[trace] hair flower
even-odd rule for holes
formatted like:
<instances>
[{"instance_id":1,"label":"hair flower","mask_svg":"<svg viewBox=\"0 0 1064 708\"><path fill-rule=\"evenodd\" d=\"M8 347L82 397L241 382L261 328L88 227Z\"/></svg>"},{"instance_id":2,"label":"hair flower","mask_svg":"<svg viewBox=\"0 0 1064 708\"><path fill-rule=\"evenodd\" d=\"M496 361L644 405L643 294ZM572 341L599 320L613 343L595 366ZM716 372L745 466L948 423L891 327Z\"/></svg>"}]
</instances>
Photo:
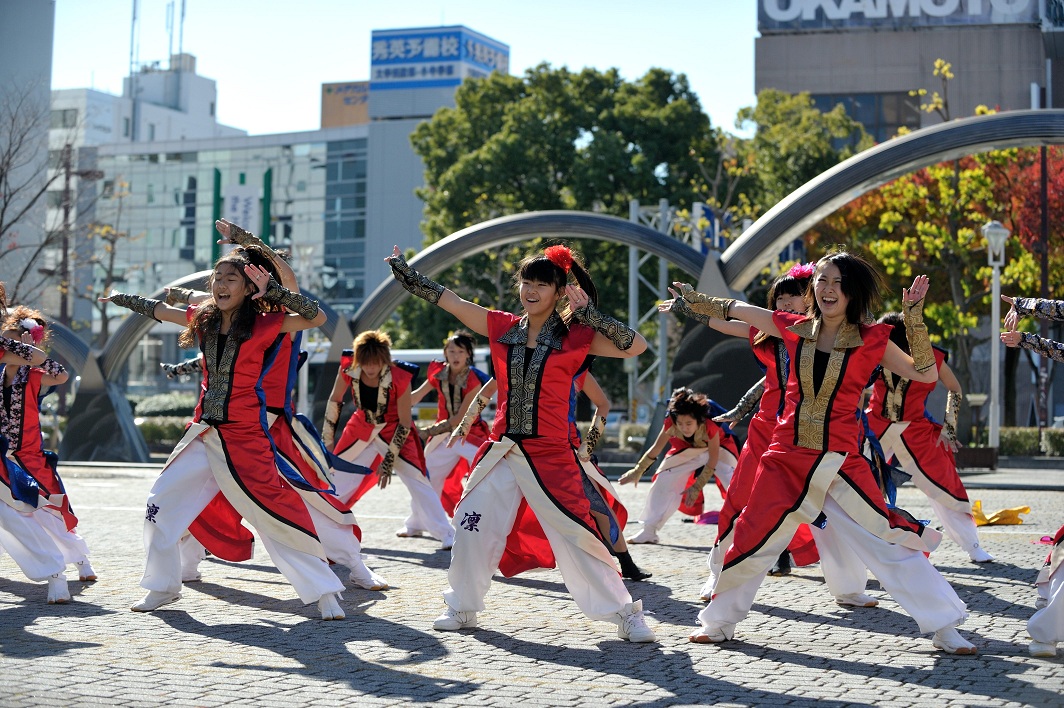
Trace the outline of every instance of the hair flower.
<instances>
[{"instance_id":1,"label":"hair flower","mask_svg":"<svg viewBox=\"0 0 1064 708\"><path fill-rule=\"evenodd\" d=\"M815 265L812 263L800 264L802 263L797 263L792 266L788 273L790 277L797 279L809 278L812 277L815 271Z\"/></svg>"},{"instance_id":2,"label":"hair flower","mask_svg":"<svg viewBox=\"0 0 1064 708\"><path fill-rule=\"evenodd\" d=\"M44 327L38 322L31 318L25 318L18 323L22 329L30 333L35 345L40 343L43 339L44 335Z\"/></svg>"},{"instance_id":3,"label":"hair flower","mask_svg":"<svg viewBox=\"0 0 1064 708\"><path fill-rule=\"evenodd\" d=\"M553 245L544 249L544 256L554 264L560 268L566 273L569 274L573 261L572 252L566 245Z\"/></svg>"}]
</instances>

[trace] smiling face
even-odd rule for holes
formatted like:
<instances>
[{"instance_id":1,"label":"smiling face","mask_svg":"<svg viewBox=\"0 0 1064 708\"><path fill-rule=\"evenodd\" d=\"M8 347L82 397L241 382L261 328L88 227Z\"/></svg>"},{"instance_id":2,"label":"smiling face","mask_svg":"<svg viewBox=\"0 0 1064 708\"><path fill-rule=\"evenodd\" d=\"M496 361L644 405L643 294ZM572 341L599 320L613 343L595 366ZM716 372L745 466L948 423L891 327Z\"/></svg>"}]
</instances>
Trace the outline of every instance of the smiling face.
<instances>
[{"instance_id":1,"label":"smiling face","mask_svg":"<svg viewBox=\"0 0 1064 708\"><path fill-rule=\"evenodd\" d=\"M819 308L824 318L829 319L846 318L849 298L843 291L843 279L840 269L833 263L828 262L819 268L814 280L814 294Z\"/></svg>"},{"instance_id":2,"label":"smiling face","mask_svg":"<svg viewBox=\"0 0 1064 708\"><path fill-rule=\"evenodd\" d=\"M239 309L243 303L245 298L253 292L254 286L240 269L232 263L222 262L216 266L211 278L211 293L217 307L224 312L231 313Z\"/></svg>"},{"instance_id":3,"label":"smiling face","mask_svg":"<svg viewBox=\"0 0 1064 708\"><path fill-rule=\"evenodd\" d=\"M534 317L550 315L563 295L554 284L538 280L520 279L519 284L519 294L522 306L529 315Z\"/></svg>"},{"instance_id":4,"label":"smiling face","mask_svg":"<svg viewBox=\"0 0 1064 708\"><path fill-rule=\"evenodd\" d=\"M674 417L674 425L685 438L693 437L699 426L699 421L691 415L679 414Z\"/></svg>"},{"instance_id":5,"label":"smiling face","mask_svg":"<svg viewBox=\"0 0 1064 708\"><path fill-rule=\"evenodd\" d=\"M775 299L774 308L777 310L795 314L804 314L806 310L804 297L800 295L780 295Z\"/></svg>"}]
</instances>

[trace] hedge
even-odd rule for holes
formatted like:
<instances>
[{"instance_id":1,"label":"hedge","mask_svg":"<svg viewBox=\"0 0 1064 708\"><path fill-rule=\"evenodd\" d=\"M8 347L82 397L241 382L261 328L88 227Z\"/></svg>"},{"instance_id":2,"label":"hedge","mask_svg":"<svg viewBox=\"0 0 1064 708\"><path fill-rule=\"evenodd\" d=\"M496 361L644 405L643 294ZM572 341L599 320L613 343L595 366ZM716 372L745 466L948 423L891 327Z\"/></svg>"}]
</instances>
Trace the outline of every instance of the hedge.
<instances>
[{"instance_id":1,"label":"hedge","mask_svg":"<svg viewBox=\"0 0 1064 708\"><path fill-rule=\"evenodd\" d=\"M185 428L191 416L155 416L140 419L138 427L150 449L155 452L164 451L175 446L184 435Z\"/></svg>"},{"instance_id":2,"label":"hedge","mask_svg":"<svg viewBox=\"0 0 1064 708\"><path fill-rule=\"evenodd\" d=\"M187 392L171 392L146 397L138 402L130 401L134 408L134 412L137 417L162 416L182 416L188 419L193 415L198 398L197 393Z\"/></svg>"}]
</instances>

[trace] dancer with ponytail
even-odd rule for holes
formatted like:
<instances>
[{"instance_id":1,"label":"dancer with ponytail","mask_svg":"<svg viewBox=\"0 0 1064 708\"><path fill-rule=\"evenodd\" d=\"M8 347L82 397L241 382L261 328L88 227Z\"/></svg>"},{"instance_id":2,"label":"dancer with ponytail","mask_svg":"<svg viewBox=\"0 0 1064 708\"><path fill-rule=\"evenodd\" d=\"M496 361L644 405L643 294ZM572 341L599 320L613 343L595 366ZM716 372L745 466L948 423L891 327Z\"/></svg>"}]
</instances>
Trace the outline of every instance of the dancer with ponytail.
<instances>
[{"instance_id":1,"label":"dancer with ponytail","mask_svg":"<svg viewBox=\"0 0 1064 708\"><path fill-rule=\"evenodd\" d=\"M476 627L492 577L507 551L507 538L521 516L534 515L550 544L564 582L582 611L591 619L615 622L619 638L640 643L657 640L645 622L640 601L633 602L614 563L609 541L600 534L580 477L580 461L570 441L568 413L573 383L588 355L622 358L636 356L647 348L643 336L596 310L597 292L586 271L566 246L550 246L545 252L525 258L516 269L515 282L524 312L520 315L487 309L463 299L411 268L396 247L388 260L396 279L410 292L455 315L470 331L487 336L501 395L489 442L482 447L462 500L455 512L456 535L448 577L451 586L443 594L448 609L432 624L440 632ZM559 313L564 297L569 301Z\"/></svg>"},{"instance_id":2,"label":"dancer with ponytail","mask_svg":"<svg viewBox=\"0 0 1064 708\"><path fill-rule=\"evenodd\" d=\"M879 364L909 379L932 383L938 378L934 358L922 317L923 298L929 282L921 275L902 293L911 357L889 341L889 326L864 324L880 299L881 275L859 256L839 251L822 258L815 268L810 316L800 316L767 310L728 298L708 297L679 282L674 293L681 307L719 319L738 319L784 341L792 365L786 388L783 414L755 477L749 505L739 513L710 604L699 615L700 628L690 635L691 642L718 643L732 638L736 624L747 616L761 582L800 524L813 522L820 514L843 535L896 601L916 620L922 632L934 632L933 646L951 654L976 654L976 648L955 630L968 617L965 605L924 555L939 544L940 534L888 510L869 467L857 448L859 434L856 413L864 389ZM675 301L662 303L661 310L673 309Z\"/></svg>"},{"instance_id":3,"label":"dancer with ponytail","mask_svg":"<svg viewBox=\"0 0 1064 708\"><path fill-rule=\"evenodd\" d=\"M234 509L258 531L268 553L305 603L317 602L323 620L344 619L337 598L343 586L329 567L310 515L298 494L278 475L274 453L266 430L264 410L257 387L279 335L322 325L326 318L316 302L282 287L265 268L253 265L245 254L234 252L219 259L209 280L211 299L198 306L176 307L138 296L116 293L103 299L153 319L187 325L178 342L185 346L200 345L206 371L194 420L171 455L149 495L144 525L147 556L141 584L149 593L130 609L140 612L150 612L181 598L182 568L179 541L207 505L221 492ZM262 304L282 305L294 314L266 311Z\"/></svg>"}]
</instances>

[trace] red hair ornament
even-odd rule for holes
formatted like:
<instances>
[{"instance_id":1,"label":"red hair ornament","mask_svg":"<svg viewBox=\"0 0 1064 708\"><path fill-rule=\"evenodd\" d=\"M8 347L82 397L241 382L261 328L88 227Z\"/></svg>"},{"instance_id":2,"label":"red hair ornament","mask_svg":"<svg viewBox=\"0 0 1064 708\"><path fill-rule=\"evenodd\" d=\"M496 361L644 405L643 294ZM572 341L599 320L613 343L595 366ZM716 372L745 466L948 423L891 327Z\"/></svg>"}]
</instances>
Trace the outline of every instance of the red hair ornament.
<instances>
[{"instance_id":1,"label":"red hair ornament","mask_svg":"<svg viewBox=\"0 0 1064 708\"><path fill-rule=\"evenodd\" d=\"M570 249L563 245L555 245L544 248L544 256L554 264L563 270L567 274L570 272L573 261L572 253Z\"/></svg>"}]
</instances>

